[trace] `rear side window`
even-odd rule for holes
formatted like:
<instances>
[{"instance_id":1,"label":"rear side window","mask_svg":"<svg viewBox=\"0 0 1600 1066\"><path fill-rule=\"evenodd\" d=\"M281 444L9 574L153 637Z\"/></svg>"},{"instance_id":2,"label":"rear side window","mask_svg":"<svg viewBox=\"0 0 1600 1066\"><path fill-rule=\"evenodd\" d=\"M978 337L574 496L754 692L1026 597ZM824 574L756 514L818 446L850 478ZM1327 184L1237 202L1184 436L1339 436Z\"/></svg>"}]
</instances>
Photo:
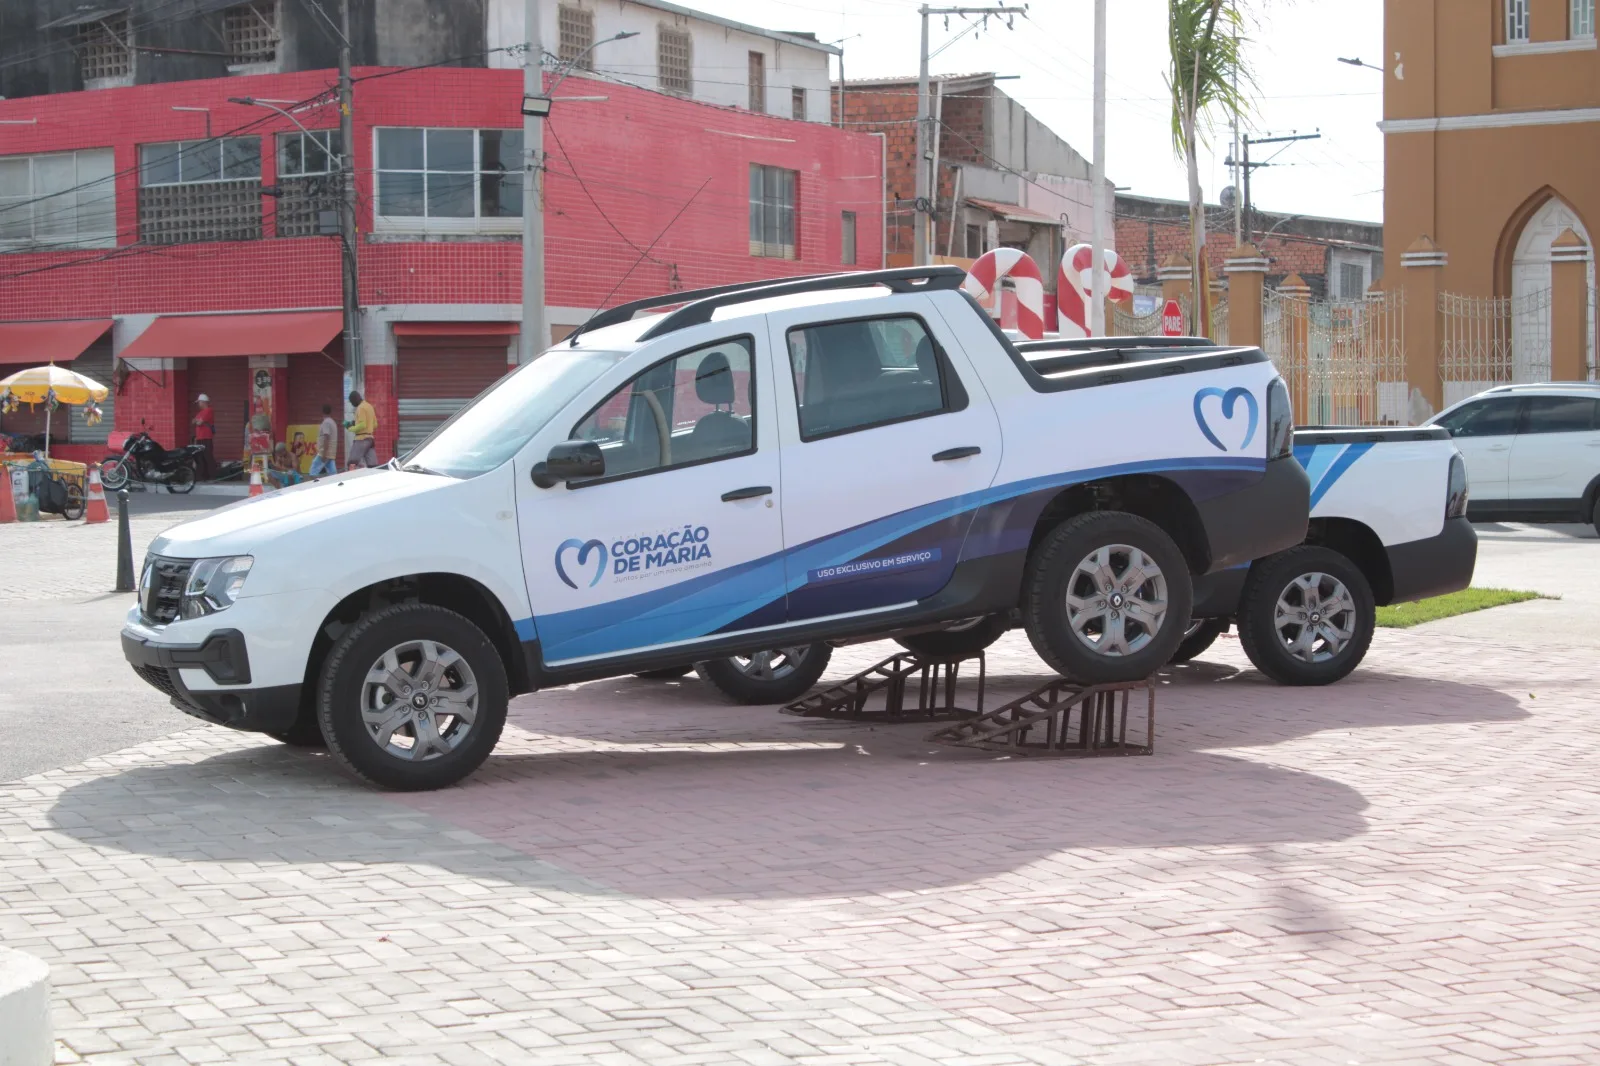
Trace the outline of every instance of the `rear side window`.
<instances>
[{"instance_id":1,"label":"rear side window","mask_svg":"<svg viewBox=\"0 0 1600 1066\"><path fill-rule=\"evenodd\" d=\"M1442 417L1435 423L1449 430L1453 437L1463 438L1483 436L1510 435L1516 431L1517 416L1522 400L1515 397L1498 397L1467 404Z\"/></svg>"},{"instance_id":2,"label":"rear side window","mask_svg":"<svg viewBox=\"0 0 1600 1066\"><path fill-rule=\"evenodd\" d=\"M802 439L807 441L964 408L965 395L922 320L911 315L831 323L790 329L787 336Z\"/></svg>"},{"instance_id":3,"label":"rear side window","mask_svg":"<svg viewBox=\"0 0 1600 1066\"><path fill-rule=\"evenodd\" d=\"M1545 433L1586 432L1597 428L1597 409L1600 405L1600 401L1583 397L1545 396L1529 397L1520 432L1532 434Z\"/></svg>"}]
</instances>

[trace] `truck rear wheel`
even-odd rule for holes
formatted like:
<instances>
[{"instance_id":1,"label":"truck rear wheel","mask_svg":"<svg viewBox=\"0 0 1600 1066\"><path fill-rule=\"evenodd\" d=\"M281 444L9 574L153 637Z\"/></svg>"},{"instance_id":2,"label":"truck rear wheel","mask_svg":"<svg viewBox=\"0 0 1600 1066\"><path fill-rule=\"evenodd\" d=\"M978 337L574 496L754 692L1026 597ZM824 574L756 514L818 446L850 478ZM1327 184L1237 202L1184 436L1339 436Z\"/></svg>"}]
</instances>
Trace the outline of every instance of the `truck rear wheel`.
<instances>
[{"instance_id":1,"label":"truck rear wheel","mask_svg":"<svg viewBox=\"0 0 1600 1066\"><path fill-rule=\"evenodd\" d=\"M1322 546L1300 546L1254 564L1241 599L1238 622L1241 645L1253 665L1270 678L1284 685L1326 685L1345 677L1364 659L1375 630L1375 607L1370 585L1360 570L1343 554Z\"/></svg>"},{"instance_id":2,"label":"truck rear wheel","mask_svg":"<svg viewBox=\"0 0 1600 1066\"><path fill-rule=\"evenodd\" d=\"M1125 512L1103 511L1081 514L1065 521L1045 536L1032 555L1024 585L1023 618L1031 644L1049 666L1065 676L1091 684L1144 679L1168 662L1182 640L1192 605L1192 584L1186 561L1171 537L1149 520Z\"/></svg>"},{"instance_id":3,"label":"truck rear wheel","mask_svg":"<svg viewBox=\"0 0 1600 1066\"><path fill-rule=\"evenodd\" d=\"M697 663L695 669L700 678L734 702L752 705L788 703L802 695L816 683L831 658L832 647L825 643L792 646Z\"/></svg>"},{"instance_id":4,"label":"truck rear wheel","mask_svg":"<svg viewBox=\"0 0 1600 1066\"><path fill-rule=\"evenodd\" d=\"M996 642L1009 629L1007 616L1002 614L981 617L955 627L903 636L895 638L902 647L925 661L940 662L954 662L975 656Z\"/></svg>"},{"instance_id":5,"label":"truck rear wheel","mask_svg":"<svg viewBox=\"0 0 1600 1066\"><path fill-rule=\"evenodd\" d=\"M1223 634L1227 632L1231 623L1227 618L1194 620L1186 631L1182 640L1169 662L1174 663L1183 663L1191 661L1203 653Z\"/></svg>"},{"instance_id":6,"label":"truck rear wheel","mask_svg":"<svg viewBox=\"0 0 1600 1066\"><path fill-rule=\"evenodd\" d=\"M365 783L392 790L425 790L445 787L466 778L484 762L498 741L506 719L509 692L504 665L490 639L466 617L437 606L405 602L379 610L353 624L330 649L318 682L318 719L330 753L345 771Z\"/></svg>"}]
</instances>

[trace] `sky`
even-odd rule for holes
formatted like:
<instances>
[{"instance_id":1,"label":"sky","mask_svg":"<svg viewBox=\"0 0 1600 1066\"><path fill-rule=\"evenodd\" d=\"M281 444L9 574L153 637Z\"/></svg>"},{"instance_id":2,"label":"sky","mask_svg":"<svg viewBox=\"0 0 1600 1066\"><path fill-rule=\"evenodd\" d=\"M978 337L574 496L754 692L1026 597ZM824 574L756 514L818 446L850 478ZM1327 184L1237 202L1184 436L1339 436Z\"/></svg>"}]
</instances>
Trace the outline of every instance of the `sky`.
<instances>
[{"instance_id":1,"label":"sky","mask_svg":"<svg viewBox=\"0 0 1600 1066\"><path fill-rule=\"evenodd\" d=\"M1249 125L1254 137L1320 131L1322 139L1252 150L1253 162L1283 148L1271 167L1255 169L1252 196L1259 210L1381 222L1383 142L1380 132L1382 72L1336 62L1347 56L1382 66L1382 0L1242 0L1250 23L1246 53L1256 79ZM1019 76L1000 86L1088 158L1092 148L1092 0L1031 0L1028 17L1014 19L1014 30L992 17L987 31L959 38L932 61L932 73L994 72ZM1171 149L1164 0L1108 0L1107 175L1136 194L1187 199L1186 169ZM679 0L692 7L766 28L809 31L826 41L843 41L847 79L917 74L920 0ZM1225 125L1213 132L1210 149L1201 155L1201 183L1209 203L1231 179L1227 169L1228 133ZM959 18L931 20L930 47L936 51L965 27ZM934 0L930 6L959 6L954 0Z\"/></svg>"}]
</instances>

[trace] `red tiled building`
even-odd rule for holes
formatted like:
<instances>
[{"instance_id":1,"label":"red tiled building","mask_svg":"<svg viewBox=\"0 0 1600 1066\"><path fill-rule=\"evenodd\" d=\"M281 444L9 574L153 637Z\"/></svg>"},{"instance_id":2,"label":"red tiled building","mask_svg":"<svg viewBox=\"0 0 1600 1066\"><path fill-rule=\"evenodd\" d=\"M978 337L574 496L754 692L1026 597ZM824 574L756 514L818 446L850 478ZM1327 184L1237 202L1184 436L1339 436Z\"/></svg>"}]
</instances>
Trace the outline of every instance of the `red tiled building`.
<instances>
[{"instance_id":1,"label":"red tiled building","mask_svg":"<svg viewBox=\"0 0 1600 1066\"><path fill-rule=\"evenodd\" d=\"M326 156L339 123L329 70L111 88L0 101L0 374L54 356L114 385L107 424L90 428L77 411L54 454L98 460L107 432L146 428L166 446L187 443L192 400L203 391L215 402L218 456L242 454L253 404L277 441L343 403L340 242L335 233L336 182ZM642 296L733 281L881 265L883 151L877 138L824 125L702 103L629 86L572 77L564 83L546 132L547 319L558 338L597 308ZM515 363L520 312L520 70L440 67L425 69L358 68L354 110L365 393L380 413L379 456L415 439ZM24 410L0 418L0 432L40 432L44 413ZM228 101L247 96L284 106L314 101L294 115L311 133L273 112ZM760 227L773 208L794 218L778 237Z\"/></svg>"}]
</instances>

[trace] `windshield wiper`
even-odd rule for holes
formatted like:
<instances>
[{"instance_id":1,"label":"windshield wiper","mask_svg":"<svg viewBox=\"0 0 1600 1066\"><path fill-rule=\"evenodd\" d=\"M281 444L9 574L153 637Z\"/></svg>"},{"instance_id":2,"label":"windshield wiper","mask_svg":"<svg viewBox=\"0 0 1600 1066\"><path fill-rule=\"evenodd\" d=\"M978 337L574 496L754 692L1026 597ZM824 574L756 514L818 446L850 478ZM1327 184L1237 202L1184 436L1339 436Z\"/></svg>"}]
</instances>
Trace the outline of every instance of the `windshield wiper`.
<instances>
[{"instance_id":1,"label":"windshield wiper","mask_svg":"<svg viewBox=\"0 0 1600 1066\"><path fill-rule=\"evenodd\" d=\"M425 466L417 463L412 463L399 468L403 471L438 476L451 477L452 475Z\"/></svg>"}]
</instances>

